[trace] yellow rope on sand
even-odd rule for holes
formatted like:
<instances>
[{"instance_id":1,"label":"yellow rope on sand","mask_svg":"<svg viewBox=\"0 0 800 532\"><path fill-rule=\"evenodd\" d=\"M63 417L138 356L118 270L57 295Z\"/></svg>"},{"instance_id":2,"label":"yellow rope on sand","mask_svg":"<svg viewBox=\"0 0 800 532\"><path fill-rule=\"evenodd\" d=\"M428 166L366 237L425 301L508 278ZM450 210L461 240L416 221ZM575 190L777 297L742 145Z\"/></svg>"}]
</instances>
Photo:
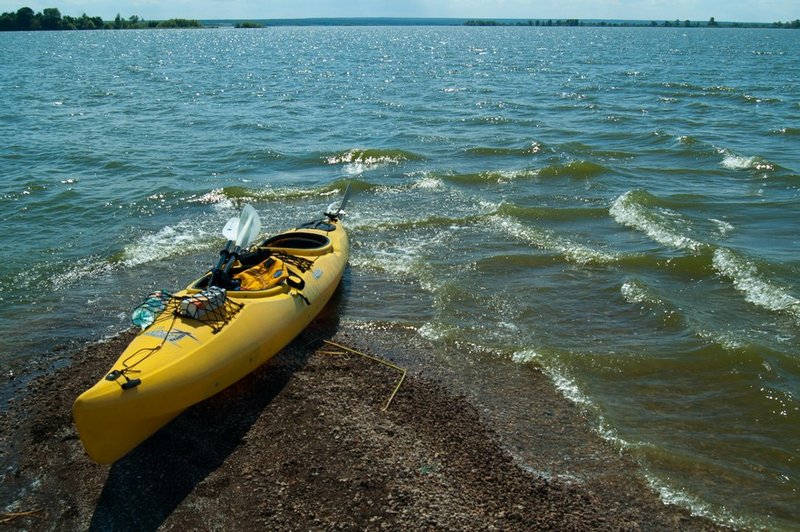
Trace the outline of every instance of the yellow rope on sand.
<instances>
[{"instance_id":1,"label":"yellow rope on sand","mask_svg":"<svg viewBox=\"0 0 800 532\"><path fill-rule=\"evenodd\" d=\"M401 376L394 390L388 399L382 410L387 411L392 401L399 390L406 376L406 370L396 365L389 362L353 349L328 340L323 340L325 343L340 349L344 351L353 353L384 365L393 369L401 373ZM326 354L339 354L337 353L326 352Z\"/></svg>"},{"instance_id":2,"label":"yellow rope on sand","mask_svg":"<svg viewBox=\"0 0 800 532\"><path fill-rule=\"evenodd\" d=\"M30 511L18 512L7 512L0 514L0 524L5 524L9 523L18 518L24 517L33 516L38 513L42 512L42 509L35 509Z\"/></svg>"}]
</instances>

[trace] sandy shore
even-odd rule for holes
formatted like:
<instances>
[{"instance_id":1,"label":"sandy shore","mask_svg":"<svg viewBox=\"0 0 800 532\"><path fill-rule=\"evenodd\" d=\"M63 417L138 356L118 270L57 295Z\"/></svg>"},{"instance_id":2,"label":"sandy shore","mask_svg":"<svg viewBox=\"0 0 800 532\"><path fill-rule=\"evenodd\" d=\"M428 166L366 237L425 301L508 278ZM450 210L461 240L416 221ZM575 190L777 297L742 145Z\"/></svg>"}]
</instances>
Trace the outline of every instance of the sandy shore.
<instances>
[{"instance_id":1,"label":"sandy shore","mask_svg":"<svg viewBox=\"0 0 800 532\"><path fill-rule=\"evenodd\" d=\"M6 406L0 418L2 481L0 485L0 528L38 530L268 530L366 529L527 530L549 529L682 530L715 529L714 524L663 503L647 488L635 466L594 434L578 409L560 396L546 377L529 368L514 368L491 375L449 374L446 365L433 366L392 332L349 330L323 324L307 330L268 364L225 391L188 410L114 466L100 466L87 459L70 416L71 403L77 395L105 373L132 336L130 331L108 342L92 344L70 354L71 364L33 380ZM516 411L480 398L481 385L494 387L499 379L511 386L520 378L536 389L537 403ZM381 409L397 383L398 372L358 356L333 354L324 338L399 361L410 373L387 412Z\"/></svg>"}]
</instances>

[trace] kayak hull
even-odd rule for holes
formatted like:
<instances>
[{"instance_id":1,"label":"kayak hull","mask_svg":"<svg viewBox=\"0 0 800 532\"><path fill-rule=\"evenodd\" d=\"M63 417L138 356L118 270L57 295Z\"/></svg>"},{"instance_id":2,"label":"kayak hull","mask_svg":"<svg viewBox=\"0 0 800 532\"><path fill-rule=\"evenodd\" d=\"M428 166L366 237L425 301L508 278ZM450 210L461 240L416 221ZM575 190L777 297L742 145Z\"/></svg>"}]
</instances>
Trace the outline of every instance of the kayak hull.
<instances>
[{"instance_id":1,"label":"kayak hull","mask_svg":"<svg viewBox=\"0 0 800 532\"><path fill-rule=\"evenodd\" d=\"M299 229L282 234L288 247L278 247L266 241L268 251L306 259L306 271L287 265L295 278L293 285L286 283L265 290L247 291L228 291L229 306L224 321L213 326L166 310L148 327L140 332L122 354L106 376L77 398L73 407L73 417L88 455L98 463L112 463L126 454L187 408L223 390L265 363L300 333L324 307L338 286L349 256L349 239L340 221L336 220L325 226L333 230ZM313 236L319 245L303 248L291 247L293 235ZM175 295L176 299L198 293L202 278Z\"/></svg>"}]
</instances>

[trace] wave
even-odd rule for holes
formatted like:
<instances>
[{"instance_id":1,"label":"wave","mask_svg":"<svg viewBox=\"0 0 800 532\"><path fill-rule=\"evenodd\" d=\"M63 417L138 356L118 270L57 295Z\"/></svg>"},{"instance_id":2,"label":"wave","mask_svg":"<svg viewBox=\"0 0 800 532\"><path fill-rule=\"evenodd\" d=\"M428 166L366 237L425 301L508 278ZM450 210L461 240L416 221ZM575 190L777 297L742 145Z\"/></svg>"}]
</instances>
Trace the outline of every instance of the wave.
<instances>
[{"instance_id":1,"label":"wave","mask_svg":"<svg viewBox=\"0 0 800 532\"><path fill-rule=\"evenodd\" d=\"M735 104L753 105L772 104L779 104L784 102L782 98L775 97L754 95L737 88L723 85L709 86L703 86L687 83L666 83L661 86L670 90L669 94L661 95L668 98L703 99L712 100L717 99L730 101Z\"/></svg>"},{"instance_id":2,"label":"wave","mask_svg":"<svg viewBox=\"0 0 800 532\"><path fill-rule=\"evenodd\" d=\"M627 302L632 305L638 305L644 310L648 310L654 314L658 314L664 325L668 327L679 328L684 327L684 322L683 317L679 309L663 299L652 289L643 282L637 279L629 279L622 284L620 288L620 293Z\"/></svg>"},{"instance_id":3,"label":"wave","mask_svg":"<svg viewBox=\"0 0 800 532\"><path fill-rule=\"evenodd\" d=\"M495 183L500 184L526 178L530 178L538 176L538 171L534 169L521 169L517 170L493 170L474 173L459 174L455 173L447 173L435 174L439 178L445 181L457 184L472 185L483 185L489 183Z\"/></svg>"},{"instance_id":4,"label":"wave","mask_svg":"<svg viewBox=\"0 0 800 532\"><path fill-rule=\"evenodd\" d=\"M581 160L568 163L564 165L554 165L543 168L538 171L539 177L560 177L564 176L573 178L584 179L598 176L609 172L609 169L599 164L588 161Z\"/></svg>"},{"instance_id":5,"label":"wave","mask_svg":"<svg viewBox=\"0 0 800 532\"><path fill-rule=\"evenodd\" d=\"M344 152L333 153L324 157L324 161L330 165L359 165L365 167L370 167L393 164L400 164L409 161L422 161L425 157L409 151L398 149L351 149Z\"/></svg>"},{"instance_id":6,"label":"wave","mask_svg":"<svg viewBox=\"0 0 800 532\"><path fill-rule=\"evenodd\" d=\"M514 363L525 365L534 365L547 375L561 394L588 414L597 433L616 448L626 452L642 463L647 481L665 502L690 508L693 513L704 516L734 528L763 529L765 524L760 518L730 511L723 505L708 501L698 495L698 483L672 482L674 472L691 470L701 466L722 478L736 479L742 470L737 471L724 461L709 460L677 447L667 447L651 438L638 435L635 431L619 429L614 418L620 414L606 413L606 406L596 402L595 398L581 382L581 374L570 367L567 356L538 346L521 348L510 357ZM730 372L732 365L740 369L739 362L752 367L755 373L763 372L762 361L756 350L742 352L732 362L730 354L723 351L717 346L702 346L696 352L697 358L712 364L711 368L704 366L705 370L718 371L721 375ZM678 412L672 414L687 434L695 426L707 423L706 418L691 419ZM702 389L696 393L701 402L710 393ZM655 417L671 415L664 412L655 412ZM744 475L753 469L743 467ZM787 402L791 400L791 394L786 394ZM660 366L661 372L669 370ZM578 353L572 353L573 357L578 358ZM617 371L626 372L623 367Z\"/></svg>"},{"instance_id":7,"label":"wave","mask_svg":"<svg viewBox=\"0 0 800 532\"><path fill-rule=\"evenodd\" d=\"M362 247L359 253L350 255L349 265L380 274L390 274L395 281L409 281L417 283L424 291L435 292L446 283L446 277L441 270L437 269L429 257L439 255L444 250L449 248L449 241L454 233L460 231L459 227L451 227L447 230L428 232L405 232L403 237L390 241L384 240L369 248Z\"/></svg>"},{"instance_id":8,"label":"wave","mask_svg":"<svg viewBox=\"0 0 800 532\"><path fill-rule=\"evenodd\" d=\"M778 128L770 131L770 134L780 136L784 136L795 137L800 136L800 128L792 127L781 127L783 128Z\"/></svg>"},{"instance_id":9,"label":"wave","mask_svg":"<svg viewBox=\"0 0 800 532\"><path fill-rule=\"evenodd\" d=\"M595 407L590 398L581 390L575 380L569 376L567 372L556 364L549 362L551 358L559 359L555 357L548 356L536 349L528 348L513 353L512 357L512 361L521 364L533 364L540 368L550 379L563 396L572 402L583 407Z\"/></svg>"},{"instance_id":10,"label":"wave","mask_svg":"<svg viewBox=\"0 0 800 532\"><path fill-rule=\"evenodd\" d=\"M315 187L308 187L304 188L295 186L258 188L236 185L213 189L207 192L190 196L184 199L189 203L214 204L221 206L233 208L241 207L244 203L297 201L315 197L325 197L343 193L349 183L353 192L364 192L376 189L380 187L358 179L344 178L328 184Z\"/></svg>"},{"instance_id":11,"label":"wave","mask_svg":"<svg viewBox=\"0 0 800 532\"><path fill-rule=\"evenodd\" d=\"M349 175L359 175L371 170L382 167L392 165L398 165L412 161L421 161L425 159L422 156L408 151L396 149L354 149L344 152L340 152L331 154L324 156L324 163L328 165L341 165L344 172Z\"/></svg>"},{"instance_id":12,"label":"wave","mask_svg":"<svg viewBox=\"0 0 800 532\"><path fill-rule=\"evenodd\" d=\"M671 89L680 89L692 91L700 91L704 90L704 86L691 83L687 82L664 82L660 84L661 87Z\"/></svg>"},{"instance_id":13,"label":"wave","mask_svg":"<svg viewBox=\"0 0 800 532\"><path fill-rule=\"evenodd\" d=\"M755 172L767 172L771 173L786 169L779 165L758 155L743 155L728 148L710 144L692 135L679 135L674 137L677 144L674 149L664 154L681 155L711 161L715 159L719 161L718 165L727 170L749 170ZM685 174L686 170L681 167L670 170L659 169L668 173ZM692 173L709 172L706 168L692 168ZM792 134L783 132L784 130L774 130L770 133L775 135ZM719 171L710 173L719 174Z\"/></svg>"},{"instance_id":14,"label":"wave","mask_svg":"<svg viewBox=\"0 0 800 532\"><path fill-rule=\"evenodd\" d=\"M602 219L606 217L608 212L607 208L603 207L524 207L508 203L503 203L498 208L496 214L503 215L509 215L519 219L528 220L572 221L585 220Z\"/></svg>"},{"instance_id":15,"label":"wave","mask_svg":"<svg viewBox=\"0 0 800 532\"><path fill-rule=\"evenodd\" d=\"M619 258L616 254L598 249L579 243L574 242L569 239L545 230L525 225L518 220L511 216L498 214L492 214L485 219L491 229L527 243L536 247L561 254L569 261L581 264L599 263L601 264L618 262Z\"/></svg>"},{"instance_id":16,"label":"wave","mask_svg":"<svg viewBox=\"0 0 800 532\"><path fill-rule=\"evenodd\" d=\"M483 116L466 119L466 123L470 125L492 125L507 124L515 122L515 120L504 116L498 115L485 115Z\"/></svg>"},{"instance_id":17,"label":"wave","mask_svg":"<svg viewBox=\"0 0 800 532\"><path fill-rule=\"evenodd\" d=\"M184 220L174 225L166 226L153 233L147 233L125 246L122 251L114 255L111 259L111 263L126 268L130 268L209 248L215 243L220 242L219 229L220 223L199 223L194 219L192 220Z\"/></svg>"},{"instance_id":18,"label":"wave","mask_svg":"<svg viewBox=\"0 0 800 532\"><path fill-rule=\"evenodd\" d=\"M770 279L754 261L728 248L707 243L687 236L692 232L692 225L677 213L663 207L656 207L662 201L644 191L638 190L627 192L615 200L610 210L611 215L621 224L637 229L655 241L667 247L689 251L693 256L673 258L658 266L669 266L672 270L691 277L707 275L711 272L716 272L732 281L734 288L744 295L746 301L764 309L785 314L800 321L800 300L786 288ZM718 235L723 238L735 228L729 223L721 220L709 219ZM649 267L654 259L635 257L626 257L620 260L629 266L638 264L643 267ZM636 286L628 286L629 297L634 297Z\"/></svg>"},{"instance_id":19,"label":"wave","mask_svg":"<svg viewBox=\"0 0 800 532\"><path fill-rule=\"evenodd\" d=\"M422 231L430 229L447 229L455 227L462 227L473 224L480 220L481 215L478 214L466 217L451 217L436 215L420 218L413 219L393 218L385 218L378 220L370 219L348 224L351 229L356 230L360 233L366 235L389 231L393 232Z\"/></svg>"},{"instance_id":20,"label":"wave","mask_svg":"<svg viewBox=\"0 0 800 532\"><path fill-rule=\"evenodd\" d=\"M534 141L530 145L521 147L474 147L466 149L466 152L471 155L489 157L506 156L527 157L539 154L546 151L554 154L554 150L547 148L541 143Z\"/></svg>"},{"instance_id":21,"label":"wave","mask_svg":"<svg viewBox=\"0 0 800 532\"><path fill-rule=\"evenodd\" d=\"M560 151L576 156L582 156L592 158L599 158L617 160L627 160L635 158L637 154L632 152L616 150L600 149L578 142L570 142L559 145Z\"/></svg>"},{"instance_id":22,"label":"wave","mask_svg":"<svg viewBox=\"0 0 800 532\"><path fill-rule=\"evenodd\" d=\"M628 303L635 304L647 304L653 306L658 306L663 304L663 301L642 282L636 279L625 281L620 288L620 292Z\"/></svg>"},{"instance_id":23,"label":"wave","mask_svg":"<svg viewBox=\"0 0 800 532\"><path fill-rule=\"evenodd\" d=\"M696 496L691 494L685 489L680 488L673 484L669 478L665 479L653 473L646 472L645 477L651 487L666 504L672 504L690 509L693 515L705 517L723 525L726 525L734 529L751 529L755 530L765 528L754 521L734 514L724 507L715 507Z\"/></svg>"},{"instance_id":24,"label":"wave","mask_svg":"<svg viewBox=\"0 0 800 532\"><path fill-rule=\"evenodd\" d=\"M307 198L319 194L321 190L312 188L304 189L293 188L290 192L289 189L273 188L256 189L243 186L234 185L215 189L200 195L188 197L186 201L192 203L212 204L228 208L237 208L246 203L251 203L277 201L290 201Z\"/></svg>"},{"instance_id":25,"label":"wave","mask_svg":"<svg viewBox=\"0 0 800 532\"><path fill-rule=\"evenodd\" d=\"M753 170L759 172L773 172L778 166L758 156L744 156L736 154L725 148L722 148L717 151L723 158L719 165L729 170Z\"/></svg>"},{"instance_id":26,"label":"wave","mask_svg":"<svg viewBox=\"0 0 800 532\"><path fill-rule=\"evenodd\" d=\"M410 242L405 245L390 246L354 254L350 259L349 263L351 266L374 272L391 274L395 280L399 278L409 278L418 272L422 263L419 257L423 244L418 242Z\"/></svg>"},{"instance_id":27,"label":"wave","mask_svg":"<svg viewBox=\"0 0 800 532\"><path fill-rule=\"evenodd\" d=\"M183 220L173 225L169 225L152 232L147 232L136 237L126 238L126 244L119 250L108 255L94 254L70 260L42 262L14 276L14 284L17 289L27 287L57 291L67 289L86 279L93 279L119 271L173 258L199 251L211 249L215 243L219 243L222 238L219 234L219 230L222 225L221 221L213 217L201 220L195 219Z\"/></svg>"},{"instance_id":28,"label":"wave","mask_svg":"<svg viewBox=\"0 0 800 532\"><path fill-rule=\"evenodd\" d=\"M527 168L511 170L491 170L474 173L461 174L445 173L438 175L443 179L450 182L471 185L475 184L496 183L500 184L522 179L566 177L581 179L586 179L594 177L610 172L605 166L589 161L580 160L562 164L551 165L540 168Z\"/></svg>"},{"instance_id":29,"label":"wave","mask_svg":"<svg viewBox=\"0 0 800 532\"><path fill-rule=\"evenodd\" d=\"M700 141L696 137L689 135L681 135L677 137L678 143L682 145L689 146L693 146L697 145Z\"/></svg>"},{"instance_id":30,"label":"wave","mask_svg":"<svg viewBox=\"0 0 800 532\"><path fill-rule=\"evenodd\" d=\"M341 179L318 187L300 188L293 187L260 189L241 186L225 187L180 199L184 203L210 204L214 209L213 214L197 215L165 225L157 229L136 234L124 234L120 236L117 250L107 254L96 253L81 257L44 261L10 276L10 281L15 289L33 287L56 291L63 290L83 280L195 253L213 249L222 239L219 232L226 219L245 203L284 203L309 199L339 198L349 182L355 191L375 189L373 185L360 180ZM59 201L54 207L65 204Z\"/></svg>"},{"instance_id":31,"label":"wave","mask_svg":"<svg viewBox=\"0 0 800 532\"><path fill-rule=\"evenodd\" d=\"M10 289L16 290L25 289L32 291L44 290L54 292L73 286L77 282L84 279L97 277L113 271L113 264L103 257L93 255L73 260L66 260L45 262L29 265L24 271L11 274L0 282L0 287L5 292L10 292Z\"/></svg>"},{"instance_id":32,"label":"wave","mask_svg":"<svg viewBox=\"0 0 800 532\"><path fill-rule=\"evenodd\" d=\"M536 253L515 253L513 254L498 254L479 259L475 263L475 269L484 274L505 276L510 271L516 270L531 271L532 269L551 266L553 263L553 256Z\"/></svg>"},{"instance_id":33,"label":"wave","mask_svg":"<svg viewBox=\"0 0 800 532\"><path fill-rule=\"evenodd\" d=\"M676 212L665 207L651 208L659 205L659 199L643 190L635 190L627 192L615 199L609 211L612 217L620 224L639 230L663 246L686 250L692 253L697 254L707 249L707 244L687 236L691 228L689 223Z\"/></svg>"},{"instance_id":34,"label":"wave","mask_svg":"<svg viewBox=\"0 0 800 532\"><path fill-rule=\"evenodd\" d=\"M138 165L133 163L120 161L116 160L113 160L106 163L103 167L106 170L113 170L116 172L129 172L133 174L140 173L146 169Z\"/></svg>"},{"instance_id":35,"label":"wave","mask_svg":"<svg viewBox=\"0 0 800 532\"><path fill-rule=\"evenodd\" d=\"M750 104L774 104L781 103L784 101L782 99L773 97L764 97L743 93L741 97L742 102Z\"/></svg>"},{"instance_id":36,"label":"wave","mask_svg":"<svg viewBox=\"0 0 800 532\"><path fill-rule=\"evenodd\" d=\"M755 262L730 249L720 247L713 253L713 264L719 273L731 280L735 288L744 295L746 301L762 308L772 311L786 314L800 321L800 299L790 294L786 288L770 280L760 271Z\"/></svg>"}]
</instances>

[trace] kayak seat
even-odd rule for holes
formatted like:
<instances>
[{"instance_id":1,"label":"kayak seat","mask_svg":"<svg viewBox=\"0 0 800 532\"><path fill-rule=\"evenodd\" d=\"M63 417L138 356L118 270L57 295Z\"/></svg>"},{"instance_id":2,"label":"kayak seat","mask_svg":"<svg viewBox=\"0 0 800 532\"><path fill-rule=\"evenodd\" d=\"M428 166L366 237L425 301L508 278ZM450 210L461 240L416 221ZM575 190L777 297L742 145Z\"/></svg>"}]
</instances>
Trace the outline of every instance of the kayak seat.
<instances>
[{"instance_id":1,"label":"kayak seat","mask_svg":"<svg viewBox=\"0 0 800 532\"><path fill-rule=\"evenodd\" d=\"M271 288L280 284L289 278L289 273L283 261L269 256L266 260L258 264L233 275L233 279L238 282L240 290L265 290Z\"/></svg>"},{"instance_id":2,"label":"kayak seat","mask_svg":"<svg viewBox=\"0 0 800 532\"><path fill-rule=\"evenodd\" d=\"M238 266L239 266L245 269L256 265L266 260L270 257L271 253L269 250L257 247L245 252L241 253L238 258Z\"/></svg>"}]
</instances>

